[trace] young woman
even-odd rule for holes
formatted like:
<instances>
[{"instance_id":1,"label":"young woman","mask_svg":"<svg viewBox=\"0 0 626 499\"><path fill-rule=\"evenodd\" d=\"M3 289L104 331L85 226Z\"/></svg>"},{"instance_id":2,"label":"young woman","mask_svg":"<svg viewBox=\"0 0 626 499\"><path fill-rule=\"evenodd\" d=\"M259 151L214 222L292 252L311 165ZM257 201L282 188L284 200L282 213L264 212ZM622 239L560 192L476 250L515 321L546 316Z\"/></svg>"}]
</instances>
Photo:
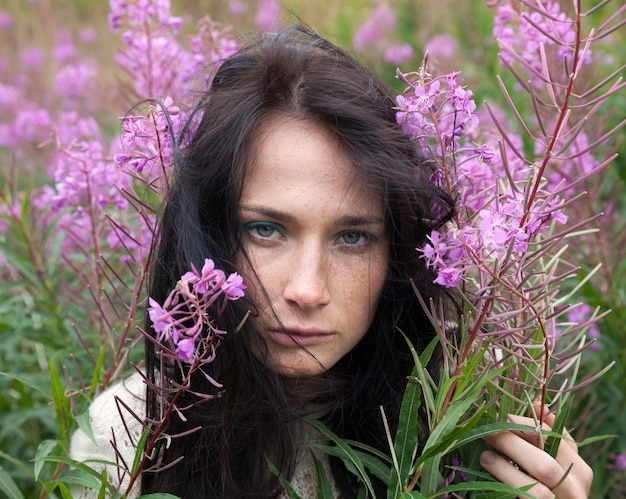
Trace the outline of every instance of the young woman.
<instances>
[{"instance_id":1,"label":"young woman","mask_svg":"<svg viewBox=\"0 0 626 499\"><path fill-rule=\"evenodd\" d=\"M230 303L217 326L227 331L209 373L223 385L223 395L204 402L193 393L215 393L215 387L201 374L193 377L178 406L185 407L184 418L172 417L166 423L166 438L151 457L159 471L143 471L141 492L169 492L184 498L279 498L283 489L266 462L271 461L304 497L314 497L316 480L303 416L315 416L340 437L358 441L386 452L388 447L380 406L393 428L413 361L402 332L421 350L435 334L413 292L413 283L427 300L451 303L416 252L430 232L453 216L454 202L429 181L430 168L395 122L393 91L343 51L301 26L290 26L277 33L262 35L221 65L199 107L204 116L190 146L179 161L162 219L149 295L161 304L182 274L210 257L221 270L243 274L248 289L243 300ZM592 473L578 455L574 443L562 442L556 460L535 446L527 435L505 432L488 439L496 451L483 453L483 467L502 481L517 486L536 483L530 491L538 497L586 498ZM92 406L92 425L104 434L94 447L80 432L73 440L73 457L132 461L133 445L129 438L116 438L117 457L110 450L112 420L126 409L114 400L117 396L149 421L160 420L160 401L152 389L145 398L138 375L103 394ZM356 498L359 484L340 460L318 455L331 477L336 497ZM158 386L164 377L180 381L181 371L162 366L153 342L146 342L147 377ZM131 419L122 435L142 427ZM378 497L387 497L382 483L375 482ZM250 316L239 331L234 332L248 311Z\"/></svg>"}]
</instances>

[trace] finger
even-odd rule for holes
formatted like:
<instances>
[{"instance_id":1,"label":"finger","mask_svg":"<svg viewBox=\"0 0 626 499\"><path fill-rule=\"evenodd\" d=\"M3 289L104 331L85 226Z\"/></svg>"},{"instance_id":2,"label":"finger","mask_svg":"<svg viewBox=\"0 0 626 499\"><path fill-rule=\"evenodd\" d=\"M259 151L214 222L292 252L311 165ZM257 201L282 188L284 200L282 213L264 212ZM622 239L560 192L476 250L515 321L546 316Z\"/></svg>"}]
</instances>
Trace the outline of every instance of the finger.
<instances>
[{"instance_id":1,"label":"finger","mask_svg":"<svg viewBox=\"0 0 626 499\"><path fill-rule=\"evenodd\" d=\"M550 412L546 406L541 404L540 402L535 402L533 406L534 411L538 419L548 425L551 430L554 426L556 417L554 413ZM564 439L561 440L564 441L569 445L577 449L577 445L574 440L566 429L564 427L563 431Z\"/></svg>"},{"instance_id":2,"label":"finger","mask_svg":"<svg viewBox=\"0 0 626 499\"><path fill-rule=\"evenodd\" d=\"M520 489L527 486L532 485L527 491L535 497L542 499L554 499L554 494L546 485L531 477L519 469L513 464L496 453L492 451L486 451L481 454L480 459L481 466L501 482Z\"/></svg>"},{"instance_id":3,"label":"finger","mask_svg":"<svg viewBox=\"0 0 626 499\"><path fill-rule=\"evenodd\" d=\"M537 446L542 447L547 437L540 434L536 426L535 432L527 432L516 430L513 431L521 437ZM562 445L564 445L577 453L578 446L566 429L563 429L563 433L559 445L559 452L561 451ZM535 427L535 421L531 418L522 417L512 414L508 416L508 420L513 423L531 426ZM550 423L553 423L554 417L552 417L551 421L547 420L541 426L541 430L552 431L552 427Z\"/></svg>"},{"instance_id":4,"label":"finger","mask_svg":"<svg viewBox=\"0 0 626 499\"><path fill-rule=\"evenodd\" d=\"M593 469L578 455L578 448L576 443L565 429L563 437L560 441L556 457L556 461L567 475L566 479L571 483L577 485L571 487L567 486L566 489L577 488L582 491L588 491L591 485L593 478ZM533 445L537 445L538 439L537 435L532 432L512 431L514 433ZM515 423L527 425L533 425L533 419L510 415L509 420ZM548 418L547 422L541 428L547 431L551 429L547 423L552 421ZM553 485L550 487L554 490L559 491L563 490L557 481L557 488ZM583 496L586 496L586 492L583 492ZM530 474L537 476L534 472ZM523 466L527 465L519 463ZM547 483L551 485L551 481Z\"/></svg>"},{"instance_id":5,"label":"finger","mask_svg":"<svg viewBox=\"0 0 626 499\"><path fill-rule=\"evenodd\" d=\"M578 480L574 478L568 470L573 463L569 462L565 467L537 446L514 433L506 431L490 435L486 439L487 443L516 463L527 475L528 481L533 479L542 483L550 490L558 486L559 493L564 497L578 497L575 493L578 488ZM577 461L584 463L576 454Z\"/></svg>"}]
</instances>

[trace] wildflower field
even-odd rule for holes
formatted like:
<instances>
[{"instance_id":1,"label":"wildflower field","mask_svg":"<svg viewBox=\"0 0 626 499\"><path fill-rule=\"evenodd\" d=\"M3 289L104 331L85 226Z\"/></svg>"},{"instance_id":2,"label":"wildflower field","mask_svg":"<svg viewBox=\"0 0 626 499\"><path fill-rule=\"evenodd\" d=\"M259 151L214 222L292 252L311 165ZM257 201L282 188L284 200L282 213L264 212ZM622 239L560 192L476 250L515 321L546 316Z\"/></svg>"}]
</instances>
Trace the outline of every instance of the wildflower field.
<instances>
[{"instance_id":1,"label":"wildflower field","mask_svg":"<svg viewBox=\"0 0 626 499\"><path fill-rule=\"evenodd\" d=\"M459 497L478 489L505 494L481 474L477 461L480 433L498 429L506 412L522 412L535 399L551 405L579 443L595 474L591 498L626 497L626 310L626 148L624 126L626 119L626 7L623 0L325 0L321 2L256 0L209 1L173 0L0 0L0 475L0 498L70 497L69 486L76 482L99 488L103 482L87 468L67 460L69 436L77 428L86 428L86 409L95 395L142 361L144 337L139 329L148 306L158 328L160 313L173 303L158 304L145 295L146 274L155 222L176 155L185 147L197 121L190 113L215 64L233 52L253 30L269 30L294 15L358 57L398 90L397 121L424 155L439 163L435 181L460 202L457 216L445 229L431 233L427 246L416 250L437 273L437 282L457 293L462 311L461 340L450 343L438 310L430 310L444 353L446 370L437 384L423 370L429 351L419 360L405 399L426 403L431 434L422 457L410 456L414 447L397 443L417 438L401 420L394 460L376 465L388 471L390 497ZM191 336L165 346L183 363L211 362ZM238 277L222 278L224 297L239 298ZM210 267L192 270L200 283Z\"/></svg>"}]
</instances>

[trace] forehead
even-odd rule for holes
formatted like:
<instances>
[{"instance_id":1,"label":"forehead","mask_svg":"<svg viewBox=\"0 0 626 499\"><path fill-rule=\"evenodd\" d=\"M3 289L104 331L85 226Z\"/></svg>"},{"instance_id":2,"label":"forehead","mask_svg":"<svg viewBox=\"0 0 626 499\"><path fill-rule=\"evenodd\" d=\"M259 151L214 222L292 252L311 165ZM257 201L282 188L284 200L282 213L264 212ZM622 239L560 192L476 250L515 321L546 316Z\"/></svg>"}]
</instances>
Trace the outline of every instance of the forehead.
<instances>
[{"instance_id":1,"label":"forehead","mask_svg":"<svg viewBox=\"0 0 626 499\"><path fill-rule=\"evenodd\" d=\"M278 114L270 117L259 129L253 140L250 157L246 170L242 195L242 203L250 202L252 197L256 203L306 203L314 214L322 209L347 209L351 207L358 211L382 211L381 202L358 172L345 146L331 130L314 120Z\"/></svg>"}]
</instances>

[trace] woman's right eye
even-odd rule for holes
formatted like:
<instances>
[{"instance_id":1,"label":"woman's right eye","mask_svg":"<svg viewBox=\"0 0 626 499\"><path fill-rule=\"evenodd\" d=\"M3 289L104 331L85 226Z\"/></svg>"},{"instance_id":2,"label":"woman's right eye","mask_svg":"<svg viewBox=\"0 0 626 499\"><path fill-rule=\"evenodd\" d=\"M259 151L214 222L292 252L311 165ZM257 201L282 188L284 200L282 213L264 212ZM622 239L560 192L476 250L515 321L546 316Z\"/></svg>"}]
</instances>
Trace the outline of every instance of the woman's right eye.
<instances>
[{"instance_id":1,"label":"woman's right eye","mask_svg":"<svg viewBox=\"0 0 626 499\"><path fill-rule=\"evenodd\" d=\"M276 224L268 222L249 222L244 224L244 229L253 237L260 239L273 240L277 240L281 238L283 234L279 227Z\"/></svg>"}]
</instances>

